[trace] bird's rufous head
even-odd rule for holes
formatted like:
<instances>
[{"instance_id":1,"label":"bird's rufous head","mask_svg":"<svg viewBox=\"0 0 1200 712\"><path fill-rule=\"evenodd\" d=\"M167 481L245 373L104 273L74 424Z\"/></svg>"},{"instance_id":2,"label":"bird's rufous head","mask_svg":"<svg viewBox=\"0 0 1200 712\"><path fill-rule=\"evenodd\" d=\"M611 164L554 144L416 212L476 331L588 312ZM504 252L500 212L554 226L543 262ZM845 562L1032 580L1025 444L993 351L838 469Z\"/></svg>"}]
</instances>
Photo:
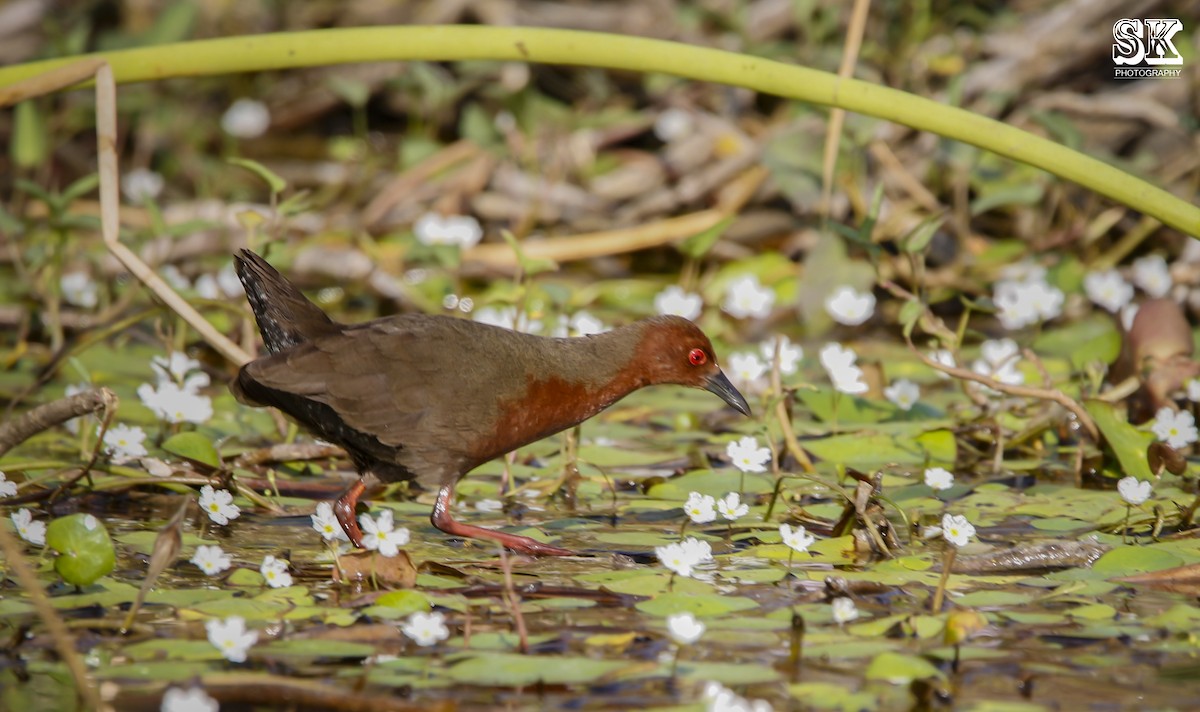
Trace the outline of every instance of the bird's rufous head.
<instances>
[{"instance_id":1,"label":"bird's rufous head","mask_svg":"<svg viewBox=\"0 0 1200 712\"><path fill-rule=\"evenodd\" d=\"M706 389L722 398L729 405L745 415L750 415L750 409L745 399L730 382L719 366L711 343L707 336L690 320L676 316L662 316L645 320L642 337L638 345L636 362L648 384L674 384Z\"/></svg>"}]
</instances>

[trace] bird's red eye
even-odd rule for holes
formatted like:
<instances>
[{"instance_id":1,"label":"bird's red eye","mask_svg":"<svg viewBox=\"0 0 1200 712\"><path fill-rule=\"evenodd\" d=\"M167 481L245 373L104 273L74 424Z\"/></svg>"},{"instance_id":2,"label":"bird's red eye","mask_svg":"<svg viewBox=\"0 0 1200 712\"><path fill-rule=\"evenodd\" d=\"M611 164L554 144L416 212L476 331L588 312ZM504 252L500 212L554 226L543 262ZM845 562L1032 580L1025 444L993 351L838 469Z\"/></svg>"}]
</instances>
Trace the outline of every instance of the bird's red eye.
<instances>
[{"instance_id":1,"label":"bird's red eye","mask_svg":"<svg viewBox=\"0 0 1200 712\"><path fill-rule=\"evenodd\" d=\"M700 366L707 362L707 354L701 348L695 348L689 352L689 362L694 366Z\"/></svg>"}]
</instances>

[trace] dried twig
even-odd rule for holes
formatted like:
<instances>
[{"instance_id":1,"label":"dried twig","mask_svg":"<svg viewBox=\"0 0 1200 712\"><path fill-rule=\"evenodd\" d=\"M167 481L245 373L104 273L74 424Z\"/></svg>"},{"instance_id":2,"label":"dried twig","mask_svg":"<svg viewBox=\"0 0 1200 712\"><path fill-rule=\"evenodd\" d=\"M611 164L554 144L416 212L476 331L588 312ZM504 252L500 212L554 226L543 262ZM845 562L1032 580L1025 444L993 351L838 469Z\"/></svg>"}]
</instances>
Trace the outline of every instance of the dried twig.
<instances>
[{"instance_id":1,"label":"dried twig","mask_svg":"<svg viewBox=\"0 0 1200 712\"><path fill-rule=\"evenodd\" d=\"M1051 401L1057 403L1072 413L1094 441L1099 441L1100 434L1095 422L1080 404L1062 391L1057 389L1005 384L995 379L975 372L969 369L941 364L920 351L912 341L911 333L905 333L905 339L908 347L913 354L927 366L962 381L971 381L1005 394L1020 397ZM916 297L894 283L885 282L881 285L903 299L915 301ZM933 318L927 305L921 304L924 312L921 322L923 326Z\"/></svg>"},{"instance_id":2,"label":"dried twig","mask_svg":"<svg viewBox=\"0 0 1200 712\"><path fill-rule=\"evenodd\" d=\"M89 390L42 405L12 420L0 424L0 456L34 435L45 430L80 416L99 411L114 412L119 402L118 397L109 389L104 387Z\"/></svg>"},{"instance_id":3,"label":"dried twig","mask_svg":"<svg viewBox=\"0 0 1200 712\"><path fill-rule=\"evenodd\" d=\"M116 149L117 131L115 85L111 67L105 62L96 71L97 117L97 131L102 238L110 253L161 300L193 328L216 350L237 366L252 360L250 355L214 327L131 250L120 241L119 231L120 211L118 162Z\"/></svg>"}]
</instances>

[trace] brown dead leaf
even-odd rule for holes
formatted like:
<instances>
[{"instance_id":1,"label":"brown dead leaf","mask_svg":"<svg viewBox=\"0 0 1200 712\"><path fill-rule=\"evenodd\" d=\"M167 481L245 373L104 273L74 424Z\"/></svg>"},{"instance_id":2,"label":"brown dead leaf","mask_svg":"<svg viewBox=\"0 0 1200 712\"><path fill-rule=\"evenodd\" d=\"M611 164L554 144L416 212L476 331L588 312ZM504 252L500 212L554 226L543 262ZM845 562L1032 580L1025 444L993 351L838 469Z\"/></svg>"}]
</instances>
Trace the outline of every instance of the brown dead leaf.
<instances>
[{"instance_id":1,"label":"brown dead leaf","mask_svg":"<svg viewBox=\"0 0 1200 712\"><path fill-rule=\"evenodd\" d=\"M376 551L366 551L341 556L333 571L334 581L340 583L361 583L373 580L381 585L399 588L411 588L415 583L417 571L406 551L400 551L397 556L389 558L381 555Z\"/></svg>"}]
</instances>

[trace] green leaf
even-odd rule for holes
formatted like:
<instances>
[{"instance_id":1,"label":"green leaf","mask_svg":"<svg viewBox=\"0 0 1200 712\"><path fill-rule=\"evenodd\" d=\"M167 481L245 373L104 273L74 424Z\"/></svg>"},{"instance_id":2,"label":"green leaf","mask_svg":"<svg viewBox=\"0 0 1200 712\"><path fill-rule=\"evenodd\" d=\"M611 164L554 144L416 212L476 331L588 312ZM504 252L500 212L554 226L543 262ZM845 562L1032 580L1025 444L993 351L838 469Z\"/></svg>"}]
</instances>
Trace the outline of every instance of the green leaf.
<instances>
[{"instance_id":1,"label":"green leaf","mask_svg":"<svg viewBox=\"0 0 1200 712\"><path fill-rule=\"evenodd\" d=\"M60 199L65 203L69 203L88 194L96 190L99 184L99 177L98 173L91 173L76 180L67 187L61 194Z\"/></svg>"},{"instance_id":2,"label":"green leaf","mask_svg":"<svg viewBox=\"0 0 1200 712\"><path fill-rule=\"evenodd\" d=\"M757 608L759 604L750 598L714 593L696 593L666 592L648 601L637 603L636 608L643 612L664 617L678 613L689 612L698 617L715 616L738 611Z\"/></svg>"},{"instance_id":3,"label":"green leaf","mask_svg":"<svg viewBox=\"0 0 1200 712\"><path fill-rule=\"evenodd\" d=\"M199 464L205 465L213 469L219 469L221 465L219 453L211 440L198 432L189 431L176 434L166 440L161 447L165 451Z\"/></svg>"},{"instance_id":4,"label":"green leaf","mask_svg":"<svg viewBox=\"0 0 1200 712\"><path fill-rule=\"evenodd\" d=\"M451 679L475 685L520 687L540 682L551 685L566 685L588 683L635 664L629 661L600 660L584 657L563 656L559 657L498 653L471 657L450 667L447 673Z\"/></svg>"},{"instance_id":5,"label":"green leaf","mask_svg":"<svg viewBox=\"0 0 1200 712\"><path fill-rule=\"evenodd\" d=\"M910 336L916 324L925 310L924 304L917 300L908 300L901 308L897 319L903 328L903 332L905 336Z\"/></svg>"},{"instance_id":6,"label":"green leaf","mask_svg":"<svg viewBox=\"0 0 1200 712\"><path fill-rule=\"evenodd\" d=\"M889 682L893 684L904 685L910 684L913 680L936 678L941 679L945 676L938 668L928 661L922 658L893 652L885 652L875 657L868 666L865 675L867 680L876 680Z\"/></svg>"},{"instance_id":7,"label":"green leaf","mask_svg":"<svg viewBox=\"0 0 1200 712\"><path fill-rule=\"evenodd\" d=\"M687 238L679 246L680 251L694 259L701 259L722 236L733 220L732 216L719 221L711 227Z\"/></svg>"},{"instance_id":8,"label":"green leaf","mask_svg":"<svg viewBox=\"0 0 1200 712\"><path fill-rule=\"evenodd\" d=\"M1153 476L1147 458L1147 447L1154 440L1152 435L1139 431L1118 415L1113 405L1101 400L1089 399L1084 402L1085 409L1093 419L1119 461L1124 475L1134 477L1140 480L1151 480Z\"/></svg>"},{"instance_id":9,"label":"green leaf","mask_svg":"<svg viewBox=\"0 0 1200 712\"><path fill-rule=\"evenodd\" d=\"M388 608L390 613L396 616L406 616L412 613L420 611L424 612L430 609L430 600L424 593L414 590L399 590L386 593L378 598L376 602L377 606Z\"/></svg>"},{"instance_id":10,"label":"green leaf","mask_svg":"<svg viewBox=\"0 0 1200 712\"><path fill-rule=\"evenodd\" d=\"M919 224L899 241L903 250L911 254L923 252L927 247L933 237L946 219L945 213L928 217Z\"/></svg>"},{"instance_id":11,"label":"green leaf","mask_svg":"<svg viewBox=\"0 0 1200 712\"><path fill-rule=\"evenodd\" d=\"M10 154L19 168L28 169L41 165L48 156L49 138L45 120L35 101L27 100L16 105L14 115L10 146Z\"/></svg>"},{"instance_id":12,"label":"green leaf","mask_svg":"<svg viewBox=\"0 0 1200 712\"><path fill-rule=\"evenodd\" d=\"M342 75L332 75L327 79L331 90L353 108L360 108L365 106L370 97L370 87L365 82Z\"/></svg>"},{"instance_id":13,"label":"green leaf","mask_svg":"<svg viewBox=\"0 0 1200 712\"><path fill-rule=\"evenodd\" d=\"M227 158L229 163L249 170L262 179L268 186L273 195L278 195L284 191L287 187L287 181L257 161L235 157Z\"/></svg>"},{"instance_id":14,"label":"green leaf","mask_svg":"<svg viewBox=\"0 0 1200 712\"><path fill-rule=\"evenodd\" d=\"M113 543L102 521L90 514L77 513L51 521L46 531L46 545L60 554L55 560L55 569L67 583L78 586L87 586L113 570L115 563L115 553Z\"/></svg>"},{"instance_id":15,"label":"green leaf","mask_svg":"<svg viewBox=\"0 0 1200 712\"><path fill-rule=\"evenodd\" d=\"M526 256L519 242L509 230L502 230L501 234L506 243L512 248L517 258L518 264L525 275L530 276L545 272L558 270L558 265L553 260L545 259L531 259Z\"/></svg>"},{"instance_id":16,"label":"green leaf","mask_svg":"<svg viewBox=\"0 0 1200 712\"><path fill-rule=\"evenodd\" d=\"M1175 554L1150 546L1133 546L1119 546L1100 557L1093 566L1093 571L1111 576L1127 576L1178 567L1185 562Z\"/></svg>"}]
</instances>

